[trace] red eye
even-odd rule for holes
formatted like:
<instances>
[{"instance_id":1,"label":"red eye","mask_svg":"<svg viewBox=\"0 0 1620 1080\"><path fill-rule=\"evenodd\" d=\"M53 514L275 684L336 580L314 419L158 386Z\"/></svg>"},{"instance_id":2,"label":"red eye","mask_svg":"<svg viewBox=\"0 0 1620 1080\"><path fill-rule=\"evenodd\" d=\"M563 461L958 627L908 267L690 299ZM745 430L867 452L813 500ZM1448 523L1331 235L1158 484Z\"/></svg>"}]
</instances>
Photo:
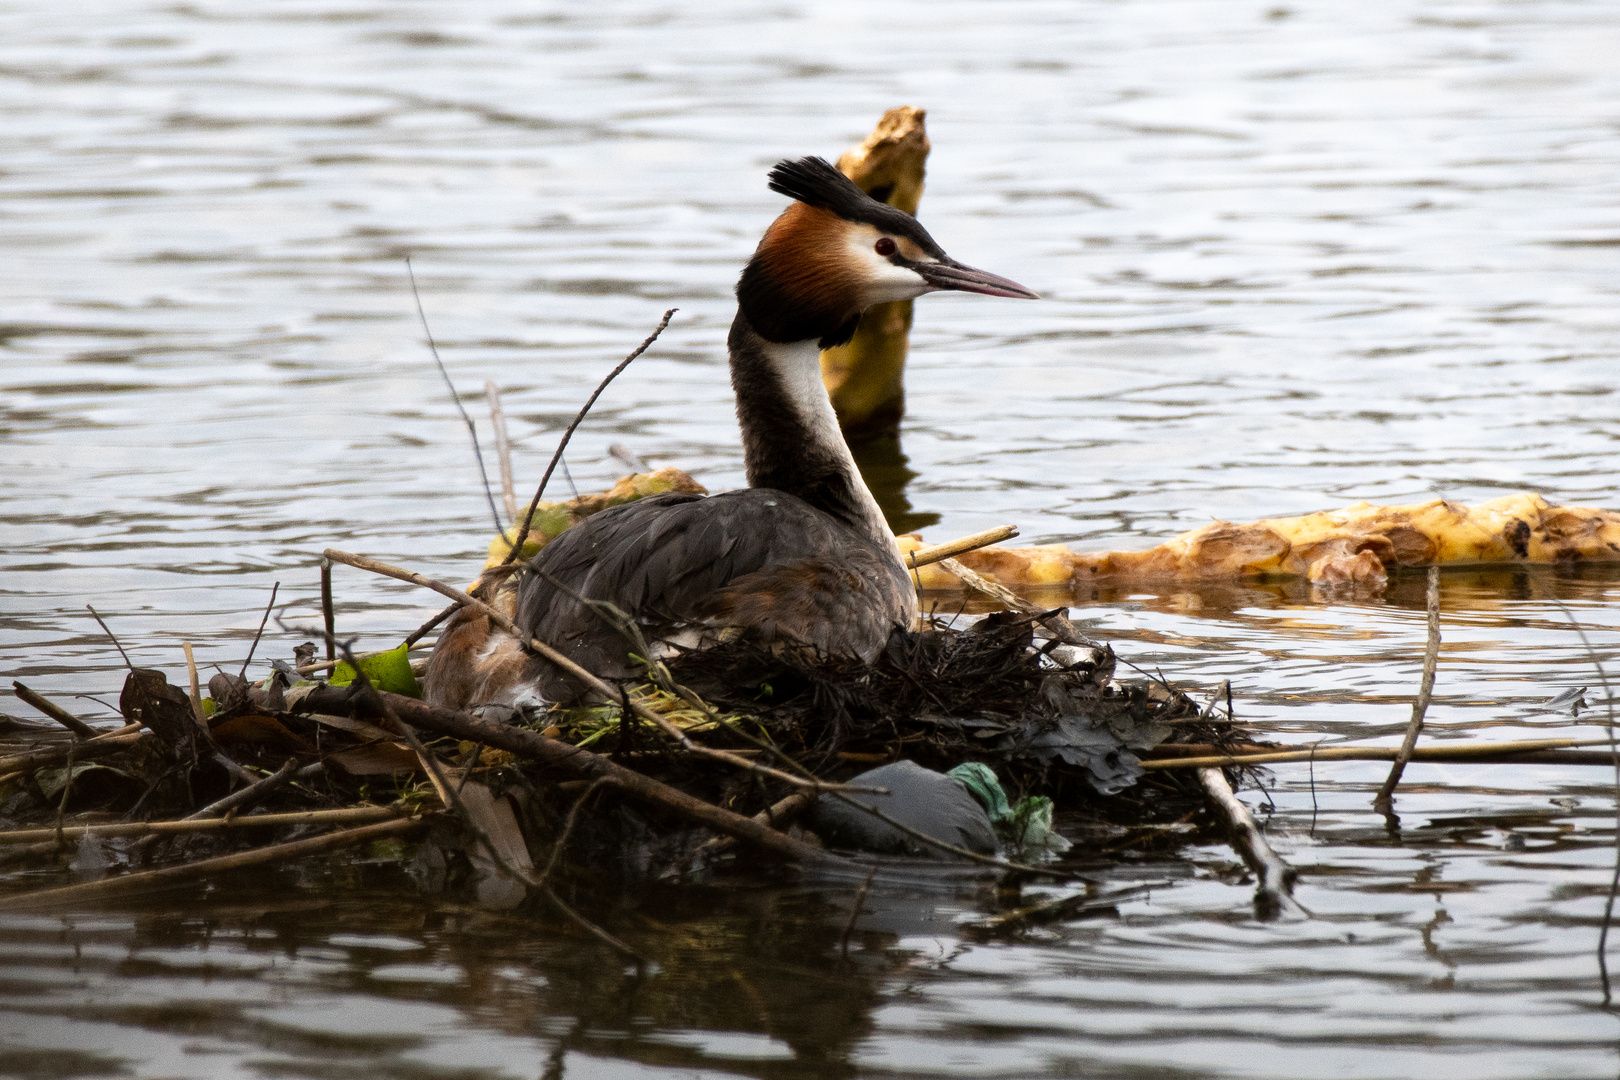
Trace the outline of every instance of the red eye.
<instances>
[{"instance_id":1,"label":"red eye","mask_svg":"<svg viewBox=\"0 0 1620 1080\"><path fill-rule=\"evenodd\" d=\"M893 239L886 237L882 237L875 242L874 249L875 253L882 257L888 257L894 255L897 250L897 245Z\"/></svg>"}]
</instances>

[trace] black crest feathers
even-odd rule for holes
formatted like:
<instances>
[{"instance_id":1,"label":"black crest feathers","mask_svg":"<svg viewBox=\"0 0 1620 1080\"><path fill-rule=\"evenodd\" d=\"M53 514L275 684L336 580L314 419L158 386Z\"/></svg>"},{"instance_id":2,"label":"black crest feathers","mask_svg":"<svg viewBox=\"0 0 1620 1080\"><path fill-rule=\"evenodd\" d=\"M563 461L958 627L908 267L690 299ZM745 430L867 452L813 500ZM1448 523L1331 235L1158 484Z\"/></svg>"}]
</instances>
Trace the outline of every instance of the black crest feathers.
<instances>
[{"instance_id":1,"label":"black crest feathers","mask_svg":"<svg viewBox=\"0 0 1620 1080\"><path fill-rule=\"evenodd\" d=\"M812 206L831 211L848 220L864 220L862 212L875 201L822 157L808 156L795 161L782 160L769 173L768 184L772 190Z\"/></svg>"},{"instance_id":2,"label":"black crest feathers","mask_svg":"<svg viewBox=\"0 0 1620 1080\"><path fill-rule=\"evenodd\" d=\"M771 169L767 183L772 190L814 207L826 210L847 221L869 224L886 232L909 237L936 259L944 254L937 244L912 216L870 196L822 157L808 156L797 160L783 160Z\"/></svg>"}]
</instances>

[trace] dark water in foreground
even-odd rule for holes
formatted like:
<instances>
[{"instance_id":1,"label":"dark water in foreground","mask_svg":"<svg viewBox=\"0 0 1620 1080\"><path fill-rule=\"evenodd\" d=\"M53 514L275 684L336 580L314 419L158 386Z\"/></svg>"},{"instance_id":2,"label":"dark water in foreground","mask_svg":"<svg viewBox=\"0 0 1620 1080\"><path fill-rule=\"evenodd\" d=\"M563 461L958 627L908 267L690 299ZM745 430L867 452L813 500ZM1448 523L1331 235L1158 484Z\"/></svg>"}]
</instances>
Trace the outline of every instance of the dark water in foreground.
<instances>
[{"instance_id":1,"label":"dark water in foreground","mask_svg":"<svg viewBox=\"0 0 1620 1080\"><path fill-rule=\"evenodd\" d=\"M913 511L939 517L930 539L1015 521L1030 540L1138 548L1207 521L1300 512L1352 501L1478 500L1529 487L1557 502L1616 506L1619 9L1601 2L812 4L602 5L262 2L229 4L0 3L0 671L104 718L121 666L83 608L103 610L138 662L178 670L182 639L209 665L239 663L274 580L294 620L310 617L320 547L359 549L454 581L471 576L490 528L461 430L419 340L401 261L411 254L447 365L474 410L486 379L504 390L522 488L591 384L673 305L682 309L664 339L601 403L568 460L581 490L611 482L613 441L722 489L742 480L721 352L734 275L776 206L762 175L779 156L839 152L895 103L927 106L935 147L922 216L950 252L1042 291L1039 305L945 296L919 303L905 437ZM977 883L879 883L841 957L856 882L751 880L622 896L594 914L659 961L640 983L594 946L541 921L428 903L390 863L302 868L132 909L0 919L0 1076L489 1077L563 1076L1608 1077L1620 1072L1620 1018L1599 1008L1595 943L1615 850L1613 778L1602 769L1447 765L1409 769L1398 844L1367 810L1380 765L1279 766L1268 830L1302 875L1307 922L1260 925L1226 848L1115 859L1103 883L1169 882L1105 917L985 944L959 927L996 903ZM1397 579L1382 598L1247 587L1124 596L1076 611L1129 659L1206 693L1231 679L1239 713L1287 742L1395 734L1417 682L1423 632L1421 582ZM1546 570L1447 573L1433 740L1601 735L1604 692L1573 615L1613 674L1620 576ZM340 623L379 646L427 616L427 595L340 574ZM1576 718L1535 706L1579 686L1595 707Z\"/></svg>"}]
</instances>

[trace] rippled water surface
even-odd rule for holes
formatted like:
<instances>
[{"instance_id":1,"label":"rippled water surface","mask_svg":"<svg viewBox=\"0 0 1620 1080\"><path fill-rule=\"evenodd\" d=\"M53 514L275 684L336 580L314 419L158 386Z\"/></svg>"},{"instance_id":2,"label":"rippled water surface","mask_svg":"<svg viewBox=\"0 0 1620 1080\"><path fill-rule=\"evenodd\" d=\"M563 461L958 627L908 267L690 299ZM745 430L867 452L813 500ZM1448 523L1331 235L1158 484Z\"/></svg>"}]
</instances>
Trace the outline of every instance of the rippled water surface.
<instances>
[{"instance_id":1,"label":"rippled water surface","mask_svg":"<svg viewBox=\"0 0 1620 1080\"><path fill-rule=\"evenodd\" d=\"M1037 288L1039 305L951 295L919 302L904 435L911 511L938 540L1008 521L1030 538L1094 549L1142 547L1201 523L1300 512L1352 501L1478 500L1530 488L1557 502L1617 506L1615 384L1620 358L1620 7L1590 3L1155 2L614 5L257 2L0 5L0 666L57 697L116 694L119 663L83 607L101 610L137 662L176 669L182 639L208 664L240 661L274 581L294 619L312 613L315 552L335 544L456 580L471 576L491 528L470 452L415 323L403 259L411 255L445 364L476 415L486 380L504 391L522 489L591 385L672 306L681 310L661 341L603 399L567 459L581 491L615 479L614 441L721 489L743 480L722 352L735 274L779 204L762 179L780 156L841 152L893 104L925 106L934 142L923 219L952 254ZM1597 1077L1620 1071L1620 1021L1600 1007L1595 947L1615 846L1613 777L1603 769L1448 765L1409 769L1398 842L1367 809L1381 765L1279 766L1270 827L1314 919L1261 925L1224 846L1110 861L1104 883L1167 882L1110 917L979 943L958 926L997 903L977 885L880 884L867 899L847 959L838 950L857 883L819 880L630 894L601 918L657 958L659 972L637 983L591 946L534 920L431 904L386 863L227 884L195 905L0 920L0 1075L588 1077L592 1076ZM1383 597L1337 598L1285 587L1124 596L1077 611L1132 660L1205 691L1230 678L1238 711L1289 742L1398 732L1418 677L1422 582L1397 579ZM1448 572L1433 740L1599 734L1605 693L1567 608L1602 657L1612 657L1620 576L1547 570ZM406 587L340 573L340 624L382 645L436 606ZM1540 713L1535 704L1584 685L1596 711Z\"/></svg>"}]
</instances>

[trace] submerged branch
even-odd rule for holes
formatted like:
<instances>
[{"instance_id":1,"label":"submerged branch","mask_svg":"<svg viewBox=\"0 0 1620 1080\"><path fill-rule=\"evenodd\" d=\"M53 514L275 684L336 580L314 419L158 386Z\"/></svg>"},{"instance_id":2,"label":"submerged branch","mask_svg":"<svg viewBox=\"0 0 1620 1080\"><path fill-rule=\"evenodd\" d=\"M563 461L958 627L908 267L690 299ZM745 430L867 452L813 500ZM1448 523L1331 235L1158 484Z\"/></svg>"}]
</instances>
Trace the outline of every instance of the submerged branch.
<instances>
[{"instance_id":1,"label":"submerged branch","mask_svg":"<svg viewBox=\"0 0 1620 1080\"><path fill-rule=\"evenodd\" d=\"M1256 876L1255 911L1260 920L1272 920L1284 914L1309 918L1309 913L1293 899L1291 892L1297 873L1271 848L1259 826L1248 809L1236 796L1219 768L1200 768L1197 777L1210 805L1221 818L1227 829L1230 843Z\"/></svg>"}]
</instances>

